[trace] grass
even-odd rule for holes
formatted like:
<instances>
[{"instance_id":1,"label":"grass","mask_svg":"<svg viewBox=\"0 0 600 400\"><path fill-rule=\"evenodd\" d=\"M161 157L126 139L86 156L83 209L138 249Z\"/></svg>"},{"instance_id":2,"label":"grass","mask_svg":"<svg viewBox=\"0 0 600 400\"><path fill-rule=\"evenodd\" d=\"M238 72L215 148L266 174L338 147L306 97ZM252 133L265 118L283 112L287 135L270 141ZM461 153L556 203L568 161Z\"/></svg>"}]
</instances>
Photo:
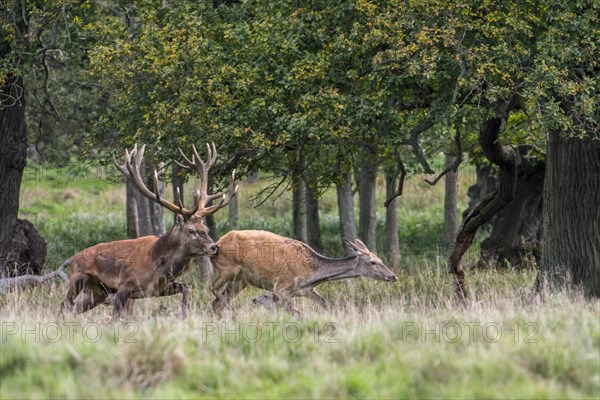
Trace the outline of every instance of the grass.
<instances>
[{"instance_id":1,"label":"grass","mask_svg":"<svg viewBox=\"0 0 600 400\"><path fill-rule=\"evenodd\" d=\"M101 305L85 315L55 318L67 285L57 282L0 296L0 398L432 398L598 398L600 394L600 303L560 288L545 293L540 299L529 297L536 271L489 270L473 269L467 274L471 295L468 305L459 307L453 300L452 281L445 271L445 260L440 257L443 191L412 178L399 204L399 222L403 253L402 265L396 269L400 282L387 284L365 279L348 280L323 285L320 291L333 305L327 311L302 298L295 301L303 316L297 319L284 312L254 308L249 301L261 291L247 288L234 302L236 313L217 320L210 309L211 296L196 272L182 279L192 285L190 317L183 321L176 316L181 297L137 300L133 319L110 325L110 309ZM102 241L125 237L123 188L105 181L89 182L77 177L67 183L26 179L22 192L22 215L33 220L50 243L49 269L77 249ZM260 185L241 185L240 221L243 228L262 228L288 235L292 229L288 195L259 209L249 208L245 199L260 189ZM325 253L335 256L340 251L334 193L327 193L321 201ZM227 230L226 211L217 214L218 229ZM474 263L477 249L473 249L466 263ZM379 226L383 225L383 210L378 210ZM466 193L467 180L463 176L461 192Z\"/></svg>"}]
</instances>

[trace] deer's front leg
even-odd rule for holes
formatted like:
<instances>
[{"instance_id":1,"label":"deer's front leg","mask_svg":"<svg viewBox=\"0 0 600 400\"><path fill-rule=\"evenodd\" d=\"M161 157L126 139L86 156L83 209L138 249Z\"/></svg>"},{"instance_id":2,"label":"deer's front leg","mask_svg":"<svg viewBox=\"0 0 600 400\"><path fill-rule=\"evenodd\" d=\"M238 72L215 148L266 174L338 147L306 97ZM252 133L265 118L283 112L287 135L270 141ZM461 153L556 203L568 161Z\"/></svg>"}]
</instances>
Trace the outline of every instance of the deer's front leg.
<instances>
[{"instance_id":1,"label":"deer's front leg","mask_svg":"<svg viewBox=\"0 0 600 400\"><path fill-rule=\"evenodd\" d=\"M177 294L182 293L181 314L182 319L187 317L187 312L189 300L189 294L190 290L189 285L175 282L164 288L159 294L159 296L168 296Z\"/></svg>"},{"instance_id":2,"label":"deer's front leg","mask_svg":"<svg viewBox=\"0 0 600 400\"><path fill-rule=\"evenodd\" d=\"M127 302L130 298L131 294L127 291L120 291L115 294L114 301L113 314L112 319L115 321L119 319Z\"/></svg>"},{"instance_id":3,"label":"deer's front leg","mask_svg":"<svg viewBox=\"0 0 600 400\"><path fill-rule=\"evenodd\" d=\"M220 289L227 283L230 281L230 277L226 275L220 273L210 286L209 289L215 296L217 300L222 302L226 302L226 300L225 296L221 293Z\"/></svg>"}]
</instances>

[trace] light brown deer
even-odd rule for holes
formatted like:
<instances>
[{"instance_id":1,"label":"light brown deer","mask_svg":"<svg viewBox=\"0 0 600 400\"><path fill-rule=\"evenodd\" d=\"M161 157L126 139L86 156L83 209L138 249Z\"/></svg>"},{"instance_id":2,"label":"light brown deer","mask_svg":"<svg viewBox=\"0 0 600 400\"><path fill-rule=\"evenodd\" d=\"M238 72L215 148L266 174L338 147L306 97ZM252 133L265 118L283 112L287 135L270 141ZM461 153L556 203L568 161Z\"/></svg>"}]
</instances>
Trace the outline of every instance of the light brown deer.
<instances>
[{"instance_id":1,"label":"light brown deer","mask_svg":"<svg viewBox=\"0 0 600 400\"><path fill-rule=\"evenodd\" d=\"M212 305L215 312L219 314L225 307L229 307L231 299L248 285L272 291L272 294L260 296L254 303L273 301L293 313L298 313L292 302L292 297L304 296L326 307L328 302L315 291L315 287L328 281L364 276L388 282L396 282L398 278L376 255L369 251L362 241L356 237L352 242L344 240L354 254L346 258L334 259L324 257L302 242L264 231L250 230L246 231L232 231L223 236L218 242L219 250L218 255L211 260L216 271L216 277L209 289L216 297Z\"/></svg>"},{"instance_id":2,"label":"light brown deer","mask_svg":"<svg viewBox=\"0 0 600 400\"><path fill-rule=\"evenodd\" d=\"M195 169L200 175L200 189L194 192L194 209L187 209L160 197L158 189L158 178L156 170L154 176L154 192L147 188L140 173L145 147L143 145L138 151L137 144L131 152L126 151L126 160L124 165L120 165L114 160L116 166L125 177L131 180L143 195L177 214L176 222L173 227L161 236L150 236L99 244L80 251L64 263L71 263L71 269L68 292L61 306L61 311L75 309L76 314L90 310L100 304L114 304L113 318L119 318L124 308L130 309L134 299L182 294L181 314L185 317L188 303L189 287L176 281L180 276L190 268L192 259L203 255L213 256L217 255L218 247L210 237L203 218L226 206L237 191L235 183L235 170L231 173L228 189L215 194L207 194L208 171L216 160L217 153L213 142L212 148L208 144L208 157L207 162L202 161L194 145L191 161L180 150L188 168ZM217 204L210 206L210 201L221 199ZM181 194L178 192L181 205Z\"/></svg>"}]
</instances>

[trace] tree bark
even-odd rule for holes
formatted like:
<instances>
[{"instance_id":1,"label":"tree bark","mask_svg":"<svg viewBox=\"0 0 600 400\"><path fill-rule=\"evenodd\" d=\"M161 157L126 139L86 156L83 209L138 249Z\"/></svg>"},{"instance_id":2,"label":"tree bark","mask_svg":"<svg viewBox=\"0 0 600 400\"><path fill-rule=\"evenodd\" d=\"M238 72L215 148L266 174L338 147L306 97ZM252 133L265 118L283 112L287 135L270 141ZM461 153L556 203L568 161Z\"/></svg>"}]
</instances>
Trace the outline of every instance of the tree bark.
<instances>
[{"instance_id":1,"label":"tree bark","mask_svg":"<svg viewBox=\"0 0 600 400\"><path fill-rule=\"evenodd\" d=\"M139 236L146 236L154 234L151 219L151 215L150 200L143 195L139 190L135 189L134 194L136 201L137 210L138 232ZM146 169L145 163L146 162L142 161L140 175L144 178L147 178ZM152 187L152 185L148 185L147 179L145 179L145 183L148 187Z\"/></svg>"},{"instance_id":2,"label":"tree bark","mask_svg":"<svg viewBox=\"0 0 600 400\"><path fill-rule=\"evenodd\" d=\"M138 212L136 192L137 190L132 182L128 178L126 181L126 211L127 233L128 238L135 238L140 237L139 227Z\"/></svg>"},{"instance_id":3,"label":"tree bark","mask_svg":"<svg viewBox=\"0 0 600 400\"><path fill-rule=\"evenodd\" d=\"M301 176L294 176L292 186L293 195L292 193L293 219L294 238L306 243L308 241L307 234L307 206L306 202L307 196L306 194L307 190L306 185Z\"/></svg>"},{"instance_id":4,"label":"tree bark","mask_svg":"<svg viewBox=\"0 0 600 400\"><path fill-rule=\"evenodd\" d=\"M184 190L185 170L177 165L176 163L173 163L171 168L172 186L172 193L175 204L181 207L185 207ZM175 213L173 217L174 221L172 222L176 222L177 215L176 217Z\"/></svg>"},{"instance_id":5,"label":"tree bark","mask_svg":"<svg viewBox=\"0 0 600 400\"><path fill-rule=\"evenodd\" d=\"M159 236L165 232L164 209L161 205L148 199L150 211L150 221L152 228L152 234ZM162 174L159 174L158 186L158 190L161 197L164 197L165 190L165 186L164 179L162 179ZM149 185L153 185L153 172L147 175L147 181ZM159 170L164 169L164 163L160 163Z\"/></svg>"},{"instance_id":6,"label":"tree bark","mask_svg":"<svg viewBox=\"0 0 600 400\"><path fill-rule=\"evenodd\" d=\"M600 297L600 140L593 138L564 137L558 132L549 133L546 158L546 172L544 186L543 250L541 264L538 275L538 287L542 287L546 281L559 286L565 285L582 288L586 295L592 297Z\"/></svg>"},{"instance_id":7,"label":"tree bark","mask_svg":"<svg viewBox=\"0 0 600 400\"><path fill-rule=\"evenodd\" d=\"M19 200L19 195L23 172L26 165L27 145L27 136L25 114L25 89L21 75L8 74L0 87L0 146L0 275L8 275L21 274L27 271L33 271L39 274L46 255L46 245L44 240L29 222L18 220ZM25 21L26 15L15 15L14 19L18 34L25 35L27 31L27 25ZM12 56L10 43L3 40L0 43L0 60L9 60Z\"/></svg>"},{"instance_id":8,"label":"tree bark","mask_svg":"<svg viewBox=\"0 0 600 400\"><path fill-rule=\"evenodd\" d=\"M307 211L307 243L317 252L322 252L322 242L319 215L319 202L315 195L314 191L309 188L306 191L307 197L306 201Z\"/></svg>"},{"instance_id":9,"label":"tree bark","mask_svg":"<svg viewBox=\"0 0 600 400\"><path fill-rule=\"evenodd\" d=\"M400 246L399 242L397 217L398 197L394 197L388 204L386 208L386 219L385 223L386 227L386 231L385 254L390 266L397 267L400 263ZM393 171L386 169L385 175L386 183L386 198L392 198L396 190L396 177Z\"/></svg>"},{"instance_id":10,"label":"tree bark","mask_svg":"<svg viewBox=\"0 0 600 400\"><path fill-rule=\"evenodd\" d=\"M375 159L375 155L370 154L370 157L364 157L363 162L358 171L357 178L359 201L359 237L365 244L369 250L376 251L376 227L377 223L376 218L376 181L378 165Z\"/></svg>"},{"instance_id":11,"label":"tree bark","mask_svg":"<svg viewBox=\"0 0 600 400\"><path fill-rule=\"evenodd\" d=\"M502 120L498 118L489 118L483 124L479 133L479 142L487 159L499 167L499 176L497 190L478 204L465 219L459 231L448 260L449 270L455 277L456 292L459 299L466 300L466 290L464 282L465 274L461 264L462 257L469 248L478 229L493 217L514 198L517 181L517 172L519 160L518 155L511 146L501 146L498 141Z\"/></svg>"},{"instance_id":12,"label":"tree bark","mask_svg":"<svg viewBox=\"0 0 600 400\"><path fill-rule=\"evenodd\" d=\"M12 240L17 222L17 218L19 207L19 192L23 173L26 163L27 139L25 120L25 104L23 83L20 77L10 76L0 90L3 94L2 105L0 109L0 205L0 263L4 274L7 263L11 263L14 257L12 246ZM9 102L13 104L5 104Z\"/></svg>"},{"instance_id":13,"label":"tree bark","mask_svg":"<svg viewBox=\"0 0 600 400\"><path fill-rule=\"evenodd\" d=\"M541 162L534 162L524 159L518 169L517 185L514 199L496 215L491 223L492 229L490 236L481 243L481 260L484 265L490 264L503 266L510 265L514 267L531 265L534 259L539 266L542 240L543 189L545 164Z\"/></svg>"},{"instance_id":14,"label":"tree bark","mask_svg":"<svg viewBox=\"0 0 600 400\"><path fill-rule=\"evenodd\" d=\"M458 219L458 172L450 171L445 176L444 218L444 243L446 255L447 253L448 255L457 235L459 226ZM454 164L455 158L456 157L446 154L445 159L445 167L447 168Z\"/></svg>"},{"instance_id":15,"label":"tree bark","mask_svg":"<svg viewBox=\"0 0 600 400\"><path fill-rule=\"evenodd\" d=\"M357 232L355 218L352 184L352 176L351 172L347 172L342 176L341 183L337 185L336 189L339 214L341 239L343 239L352 240L357 236ZM346 247L345 243L342 241L342 247L346 255L350 255L352 251Z\"/></svg>"}]
</instances>

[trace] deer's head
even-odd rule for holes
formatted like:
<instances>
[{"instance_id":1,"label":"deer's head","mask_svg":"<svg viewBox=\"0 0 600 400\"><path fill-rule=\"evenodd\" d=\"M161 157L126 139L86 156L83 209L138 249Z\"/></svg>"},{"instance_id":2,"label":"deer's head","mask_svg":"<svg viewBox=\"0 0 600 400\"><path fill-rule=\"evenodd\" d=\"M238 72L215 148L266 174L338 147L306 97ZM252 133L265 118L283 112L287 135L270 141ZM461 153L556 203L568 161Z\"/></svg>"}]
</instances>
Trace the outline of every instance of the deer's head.
<instances>
[{"instance_id":1,"label":"deer's head","mask_svg":"<svg viewBox=\"0 0 600 400\"><path fill-rule=\"evenodd\" d=\"M388 269L379 257L370 251L362 241L357 236L352 242L344 238L344 241L348 247L357 258L359 263L356 267L360 273L360 275L372 278L377 280L381 280L389 282L395 282L399 279L392 271Z\"/></svg>"},{"instance_id":2,"label":"deer's head","mask_svg":"<svg viewBox=\"0 0 600 400\"><path fill-rule=\"evenodd\" d=\"M176 222L169 232L170 238L174 245L177 245L185 256L200 256L204 255L215 256L218 252L218 246L209 235L209 230L205 222L205 217L214 213L228 204L232 197L236 195L238 186L234 184L235 178L235 170L231 173L229 185L226 189L214 194L208 194L208 172L218 156L213 142L212 147L207 144L208 156L206 163L201 159L196 149L192 144L193 154L190 160L179 148L186 165L178 164L184 168L190 170L194 169L200 174L200 189L193 191L194 207L191 209L184 208L181 194L177 188L178 205L171 202L160 196L157 171L154 172L154 191L150 190L146 185L141 175L141 165L143 160L145 145L138 150L137 144L131 152L126 150L126 159L124 165L120 165L114 160L115 165L124 176L131 181L144 196L168 209L176 214ZM220 200L217 204L209 205L212 201Z\"/></svg>"}]
</instances>

